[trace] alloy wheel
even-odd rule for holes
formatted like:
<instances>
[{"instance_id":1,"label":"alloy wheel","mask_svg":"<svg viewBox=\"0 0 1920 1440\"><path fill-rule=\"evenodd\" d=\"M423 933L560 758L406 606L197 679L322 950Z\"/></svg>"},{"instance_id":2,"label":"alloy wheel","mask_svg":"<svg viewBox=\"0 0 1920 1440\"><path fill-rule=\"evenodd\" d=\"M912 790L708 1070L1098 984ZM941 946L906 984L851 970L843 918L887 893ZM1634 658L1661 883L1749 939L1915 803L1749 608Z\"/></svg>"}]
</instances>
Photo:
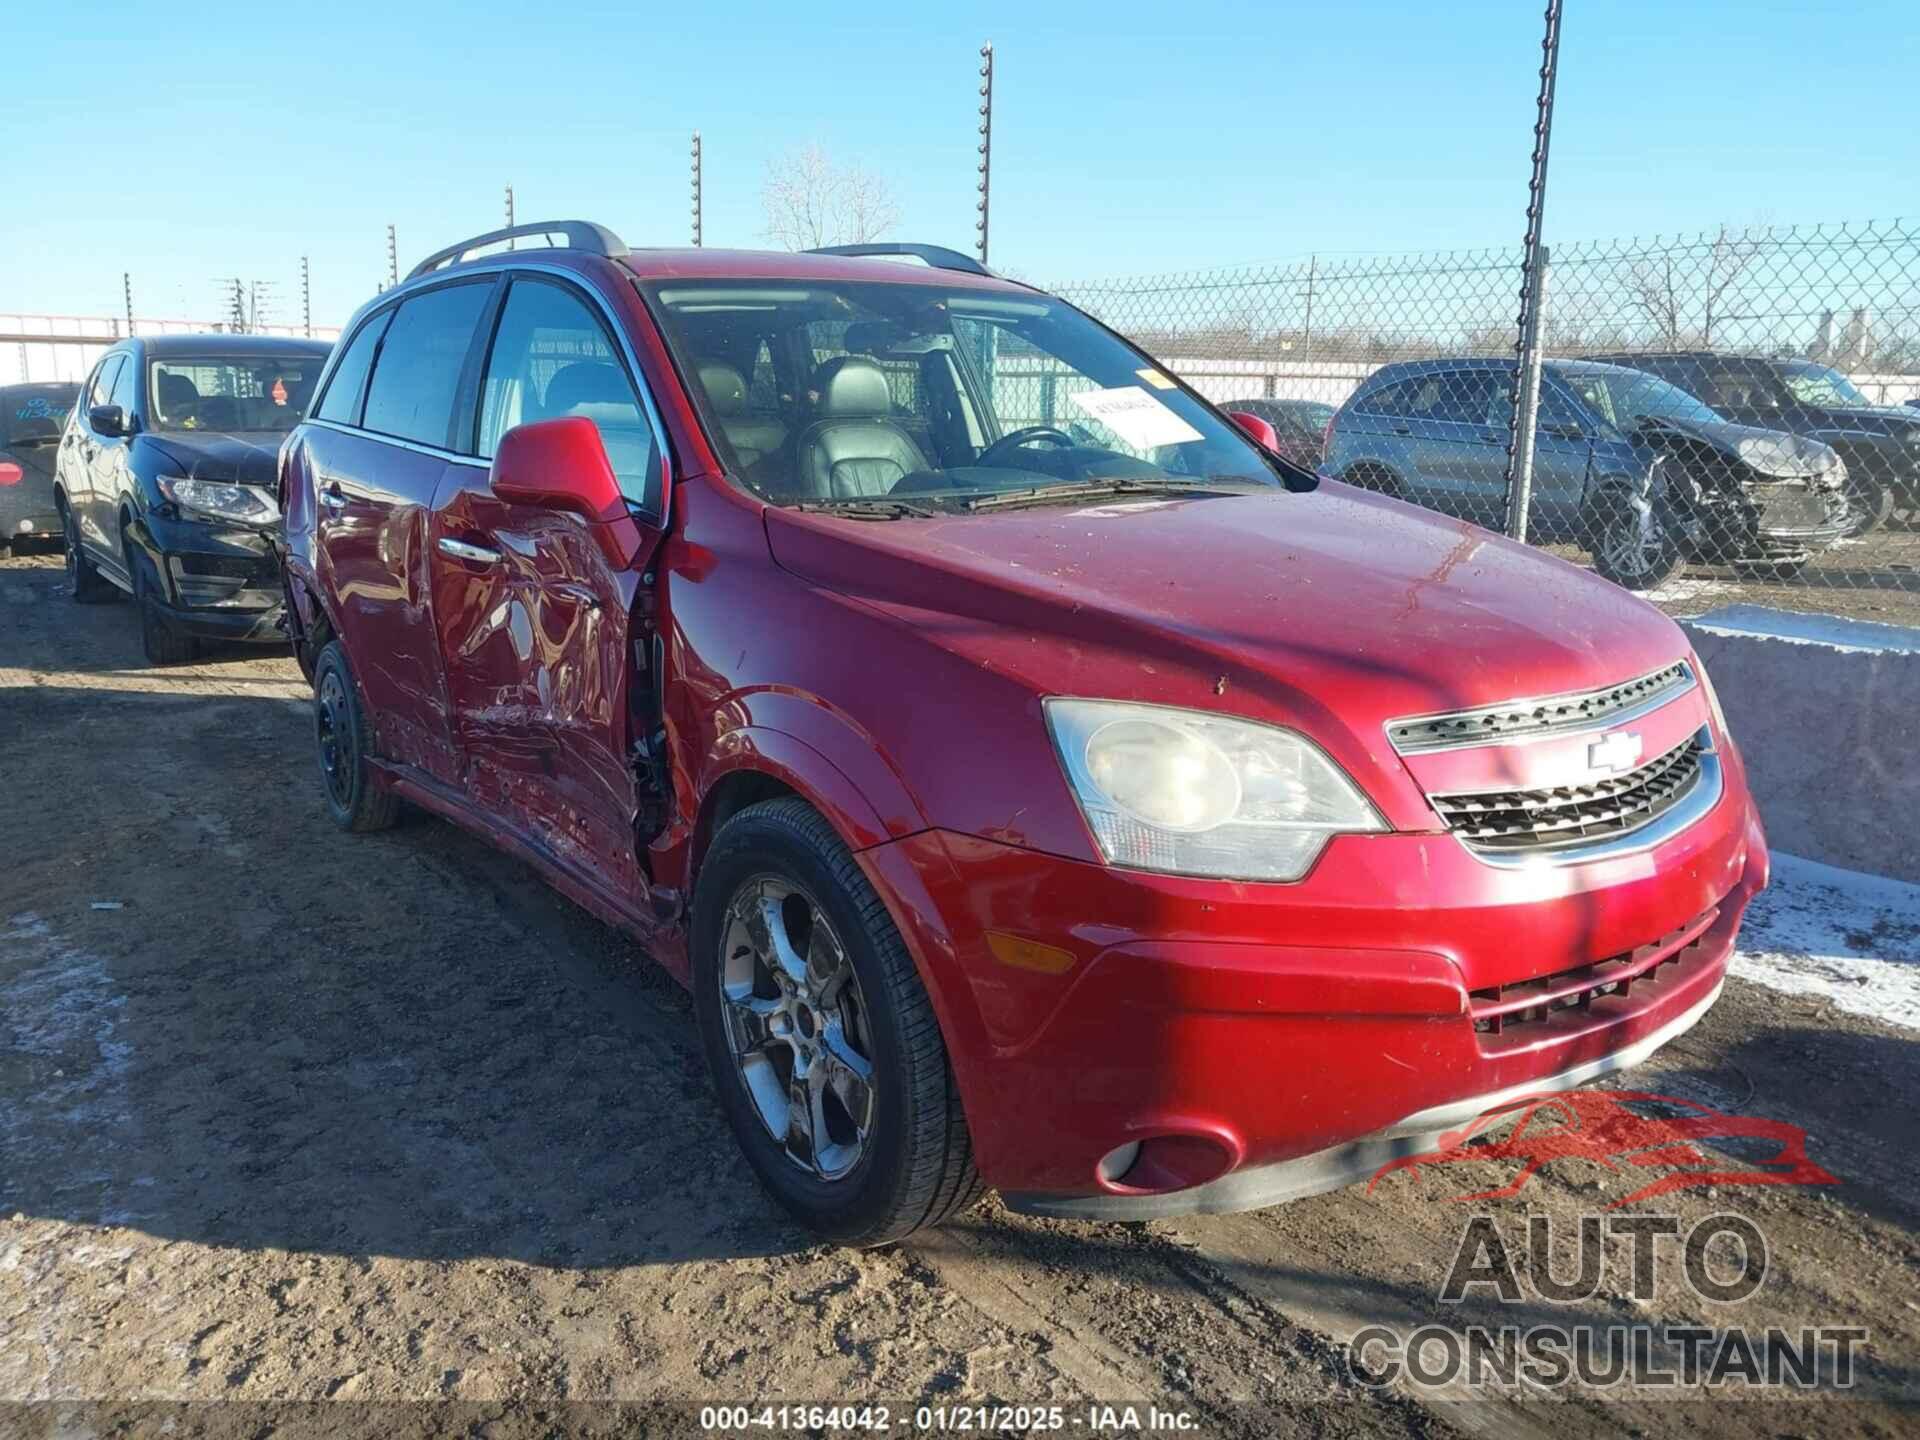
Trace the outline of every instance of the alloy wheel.
<instances>
[{"instance_id":1,"label":"alloy wheel","mask_svg":"<svg viewBox=\"0 0 1920 1440\"><path fill-rule=\"evenodd\" d=\"M1646 576L1659 569L1664 559L1667 542L1659 519L1630 505L1615 506L1600 538L1600 553L1612 572L1624 577Z\"/></svg>"},{"instance_id":2,"label":"alloy wheel","mask_svg":"<svg viewBox=\"0 0 1920 1440\"><path fill-rule=\"evenodd\" d=\"M719 977L722 1018L736 1072L763 1126L791 1163L822 1181L838 1180L850 1174L869 1150L877 1088L866 1008L850 958L819 904L802 889L776 876L760 875L743 882L729 902L722 925Z\"/></svg>"}]
</instances>

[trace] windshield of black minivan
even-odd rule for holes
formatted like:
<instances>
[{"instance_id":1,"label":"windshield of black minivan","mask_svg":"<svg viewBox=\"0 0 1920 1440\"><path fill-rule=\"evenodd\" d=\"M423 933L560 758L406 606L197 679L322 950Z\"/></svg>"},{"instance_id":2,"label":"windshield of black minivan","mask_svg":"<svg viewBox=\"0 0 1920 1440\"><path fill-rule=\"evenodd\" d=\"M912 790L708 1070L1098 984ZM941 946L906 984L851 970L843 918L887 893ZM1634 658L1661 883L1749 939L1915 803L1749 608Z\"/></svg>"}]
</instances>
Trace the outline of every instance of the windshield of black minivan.
<instances>
[{"instance_id":1,"label":"windshield of black minivan","mask_svg":"<svg viewBox=\"0 0 1920 1440\"><path fill-rule=\"evenodd\" d=\"M302 420L324 361L323 356L295 354L282 356L167 355L150 363L149 412L155 428L165 430L290 431Z\"/></svg>"},{"instance_id":2,"label":"windshield of black minivan","mask_svg":"<svg viewBox=\"0 0 1920 1440\"><path fill-rule=\"evenodd\" d=\"M797 280L659 281L646 286L731 474L771 503L852 511L890 519L929 513L989 513L1089 496L1234 493L1281 486L1277 464L1146 357L1063 303L1038 294L964 290L936 284Z\"/></svg>"}]
</instances>

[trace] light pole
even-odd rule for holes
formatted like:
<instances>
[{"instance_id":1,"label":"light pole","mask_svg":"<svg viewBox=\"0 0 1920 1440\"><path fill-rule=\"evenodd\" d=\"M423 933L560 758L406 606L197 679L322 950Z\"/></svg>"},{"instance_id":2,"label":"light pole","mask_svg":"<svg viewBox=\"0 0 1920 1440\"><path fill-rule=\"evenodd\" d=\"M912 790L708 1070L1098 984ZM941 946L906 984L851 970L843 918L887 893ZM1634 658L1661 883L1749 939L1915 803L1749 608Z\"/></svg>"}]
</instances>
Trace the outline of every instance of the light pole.
<instances>
[{"instance_id":1,"label":"light pole","mask_svg":"<svg viewBox=\"0 0 1920 1440\"><path fill-rule=\"evenodd\" d=\"M981 47L978 157L977 242L979 260L984 266L987 262L989 245L992 113L994 51L989 41Z\"/></svg>"},{"instance_id":2,"label":"light pole","mask_svg":"<svg viewBox=\"0 0 1920 1440\"><path fill-rule=\"evenodd\" d=\"M303 330L306 337L311 338L312 334L310 296L310 270L309 257L302 255L301 260L301 271Z\"/></svg>"}]
</instances>

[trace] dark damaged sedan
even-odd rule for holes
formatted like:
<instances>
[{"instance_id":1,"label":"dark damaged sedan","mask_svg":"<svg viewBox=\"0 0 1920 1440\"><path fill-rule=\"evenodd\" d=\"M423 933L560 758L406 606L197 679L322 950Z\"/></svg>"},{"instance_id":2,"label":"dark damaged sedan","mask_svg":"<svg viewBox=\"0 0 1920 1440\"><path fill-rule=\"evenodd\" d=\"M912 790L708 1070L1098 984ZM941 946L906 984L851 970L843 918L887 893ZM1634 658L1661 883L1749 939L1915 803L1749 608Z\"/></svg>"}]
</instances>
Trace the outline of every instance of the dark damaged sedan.
<instances>
[{"instance_id":1,"label":"dark damaged sedan","mask_svg":"<svg viewBox=\"0 0 1920 1440\"><path fill-rule=\"evenodd\" d=\"M61 522L53 500L54 457L64 426L77 398L78 387L70 382L38 382L0 387L0 554L16 542L56 537Z\"/></svg>"},{"instance_id":2,"label":"dark damaged sedan","mask_svg":"<svg viewBox=\"0 0 1920 1440\"><path fill-rule=\"evenodd\" d=\"M138 605L146 657L157 665L193 659L202 640L284 643L276 545L280 530L276 467L280 442L301 420L330 346L322 341L218 334L135 338L110 348L90 377L59 444L55 498L64 525L70 593L84 604L124 590Z\"/></svg>"}]
</instances>

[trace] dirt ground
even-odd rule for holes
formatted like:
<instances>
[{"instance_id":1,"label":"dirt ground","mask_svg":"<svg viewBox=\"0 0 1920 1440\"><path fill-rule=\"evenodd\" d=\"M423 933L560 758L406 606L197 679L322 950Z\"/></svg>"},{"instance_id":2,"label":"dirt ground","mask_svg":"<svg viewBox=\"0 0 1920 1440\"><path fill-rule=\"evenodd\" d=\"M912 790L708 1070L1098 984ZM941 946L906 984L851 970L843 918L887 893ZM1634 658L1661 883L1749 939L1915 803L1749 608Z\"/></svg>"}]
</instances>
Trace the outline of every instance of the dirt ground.
<instances>
[{"instance_id":1,"label":"dirt ground","mask_svg":"<svg viewBox=\"0 0 1920 1440\"><path fill-rule=\"evenodd\" d=\"M711 1095L686 997L626 941L452 826L422 818L378 837L344 835L326 820L314 770L307 692L289 658L237 650L173 671L147 669L127 606L73 606L51 554L0 563L0 769L8 804L0 915L0 1435L696 1433L701 1403L889 1405L896 1430L922 1405L949 1407L946 1428L1030 1433L1045 1423L953 1418L952 1406L1065 1406L1060 1429L1097 1429L1092 1402L1152 1404L1202 1435L1913 1434L1920 1387L1920 1201L1914 1186L1920 1035L1734 980L1703 1024L1633 1076L1634 1087L1806 1127L1810 1156L1843 1182L1822 1188L1723 1186L1661 1198L1683 1225L1728 1210L1758 1225L1771 1259L1757 1293L1740 1305L1707 1304L1664 1268L1652 1300L1630 1298L1620 1241L1591 1301L1442 1304L1437 1295L1471 1211L1485 1211L1511 1239L1544 1213L1564 1238L1620 1192L1621 1178L1583 1160L1556 1164L1510 1198L1463 1206L1449 1197L1511 1177L1488 1162L1248 1214L1122 1226L1017 1218L990 1199L944 1230L865 1254L810 1245L757 1189ZM1364 1326L1497 1324L1865 1326L1855 1388L1764 1400L1745 1387L1566 1393L1359 1384L1342 1348Z\"/></svg>"}]
</instances>

